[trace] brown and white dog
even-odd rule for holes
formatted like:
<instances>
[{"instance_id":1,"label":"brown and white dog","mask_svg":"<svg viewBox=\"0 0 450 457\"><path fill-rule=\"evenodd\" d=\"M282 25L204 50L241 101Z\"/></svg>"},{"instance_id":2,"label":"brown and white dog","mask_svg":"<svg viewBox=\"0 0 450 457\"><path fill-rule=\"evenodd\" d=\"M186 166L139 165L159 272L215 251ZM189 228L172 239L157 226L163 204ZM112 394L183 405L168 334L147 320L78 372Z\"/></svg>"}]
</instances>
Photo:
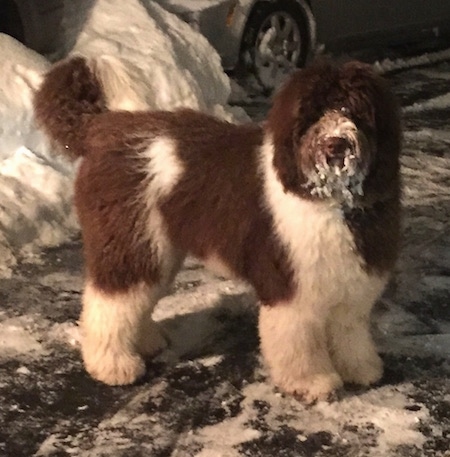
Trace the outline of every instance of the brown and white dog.
<instances>
[{"instance_id":1,"label":"brown and white dog","mask_svg":"<svg viewBox=\"0 0 450 457\"><path fill-rule=\"evenodd\" d=\"M339 66L323 61L295 73L276 96L265 124L234 125L192 110L133 112L107 110L103 81L95 62L76 56L52 67L35 98L35 114L39 125L73 157L83 157L75 184L75 202L83 235L86 275L81 322L83 334L82 353L87 371L96 379L112 385L133 383L145 373L144 359L163 349L165 340L151 316L155 304L166 292L187 253L252 284L261 302L259 325L261 349L275 385L310 402L327 397L345 382L368 385L381 379L382 363L372 340L368 321L372 306L382 292L395 263L399 241L400 209L400 184L399 173L400 125L397 105L385 81L368 65L353 61Z\"/></svg>"}]
</instances>

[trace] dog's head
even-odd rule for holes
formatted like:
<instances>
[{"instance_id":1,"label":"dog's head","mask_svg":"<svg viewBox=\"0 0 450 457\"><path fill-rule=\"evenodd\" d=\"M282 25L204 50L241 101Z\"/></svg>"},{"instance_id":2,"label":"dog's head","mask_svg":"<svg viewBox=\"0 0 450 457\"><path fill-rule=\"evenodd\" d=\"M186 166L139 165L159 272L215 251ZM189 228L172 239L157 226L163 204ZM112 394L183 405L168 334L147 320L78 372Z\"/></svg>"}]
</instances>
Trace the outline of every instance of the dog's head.
<instances>
[{"instance_id":1,"label":"dog's head","mask_svg":"<svg viewBox=\"0 0 450 457\"><path fill-rule=\"evenodd\" d=\"M293 192L312 199L330 198L351 207L367 198L373 200L388 192L396 191L398 184L398 159L400 147L400 126L397 106L385 80L368 65L360 62L349 62L341 66L335 66L328 62L319 62L295 73L276 96L268 118L267 128L273 137L275 149L273 163L286 191Z\"/></svg>"}]
</instances>

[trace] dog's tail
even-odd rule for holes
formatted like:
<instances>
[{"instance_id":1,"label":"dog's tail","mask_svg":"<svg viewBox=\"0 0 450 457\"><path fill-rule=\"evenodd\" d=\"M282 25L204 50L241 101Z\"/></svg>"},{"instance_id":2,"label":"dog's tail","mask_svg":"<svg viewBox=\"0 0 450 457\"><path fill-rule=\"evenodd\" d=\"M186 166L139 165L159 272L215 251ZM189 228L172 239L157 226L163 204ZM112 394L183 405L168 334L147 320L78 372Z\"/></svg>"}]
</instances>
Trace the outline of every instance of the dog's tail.
<instances>
[{"instance_id":1,"label":"dog's tail","mask_svg":"<svg viewBox=\"0 0 450 457\"><path fill-rule=\"evenodd\" d=\"M102 89L101 84L88 60L82 57L75 57L55 64L45 76L43 81L34 98L34 112L37 123L53 141L63 148L70 157L75 158L85 154L84 141L87 127L93 117L107 110L105 95Z\"/></svg>"},{"instance_id":2,"label":"dog's tail","mask_svg":"<svg viewBox=\"0 0 450 457\"><path fill-rule=\"evenodd\" d=\"M100 114L110 110L118 109L143 110L146 106L142 98L133 88L134 84L121 61L113 57L86 58L77 56L69 58L54 65L46 75L34 98L34 112L37 125L72 159L89 153L86 147L89 125L95 122L95 118Z\"/></svg>"}]
</instances>

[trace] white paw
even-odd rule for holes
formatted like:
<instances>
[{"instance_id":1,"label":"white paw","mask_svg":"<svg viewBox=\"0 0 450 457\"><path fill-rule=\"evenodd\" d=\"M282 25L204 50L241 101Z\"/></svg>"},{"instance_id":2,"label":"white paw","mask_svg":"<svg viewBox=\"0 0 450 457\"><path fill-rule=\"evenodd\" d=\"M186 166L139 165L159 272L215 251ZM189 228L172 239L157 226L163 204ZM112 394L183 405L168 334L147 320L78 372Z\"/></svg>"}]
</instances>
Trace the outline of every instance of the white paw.
<instances>
[{"instance_id":1,"label":"white paw","mask_svg":"<svg viewBox=\"0 0 450 457\"><path fill-rule=\"evenodd\" d=\"M285 392L293 395L300 400L308 404L309 404L322 400L331 400L336 391L343 386L343 382L340 376L334 372L311 375L297 379L286 379L281 382L274 380L276 385Z\"/></svg>"},{"instance_id":2,"label":"white paw","mask_svg":"<svg viewBox=\"0 0 450 457\"><path fill-rule=\"evenodd\" d=\"M99 381L112 386L117 385L125 385L133 383L142 377L146 371L145 363L142 357L137 354L125 353L112 353L97 354L95 358L87 356L85 352L83 355L86 369L93 378Z\"/></svg>"}]
</instances>

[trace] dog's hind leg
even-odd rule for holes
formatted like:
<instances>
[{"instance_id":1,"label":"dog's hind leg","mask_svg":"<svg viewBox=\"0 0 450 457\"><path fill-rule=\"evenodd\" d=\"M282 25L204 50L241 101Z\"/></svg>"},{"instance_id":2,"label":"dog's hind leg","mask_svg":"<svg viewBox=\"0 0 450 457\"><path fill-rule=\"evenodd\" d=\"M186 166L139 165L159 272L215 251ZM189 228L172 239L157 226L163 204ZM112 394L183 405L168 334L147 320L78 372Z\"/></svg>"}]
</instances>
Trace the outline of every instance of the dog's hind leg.
<instances>
[{"instance_id":1,"label":"dog's hind leg","mask_svg":"<svg viewBox=\"0 0 450 457\"><path fill-rule=\"evenodd\" d=\"M82 353L86 369L92 377L109 385L119 385L132 383L145 374L145 364L143 355L153 354L163 349L166 343L156 325L151 319L151 313L161 293L159 285L149 286L143 282L130 287L127 291L113 292L106 292L97 287L93 282L88 280L85 289L83 299L83 308L81 316L82 342Z\"/></svg>"},{"instance_id":2,"label":"dog's hind leg","mask_svg":"<svg viewBox=\"0 0 450 457\"><path fill-rule=\"evenodd\" d=\"M311 403L317 400L325 400L330 398L331 394L343 384L331 361L327 346L324 317L310 311L306 306L302 307L291 303L271 306L262 306L260 310L259 327L262 353L269 368L274 383L282 390L298 397L307 403Z\"/></svg>"}]
</instances>

